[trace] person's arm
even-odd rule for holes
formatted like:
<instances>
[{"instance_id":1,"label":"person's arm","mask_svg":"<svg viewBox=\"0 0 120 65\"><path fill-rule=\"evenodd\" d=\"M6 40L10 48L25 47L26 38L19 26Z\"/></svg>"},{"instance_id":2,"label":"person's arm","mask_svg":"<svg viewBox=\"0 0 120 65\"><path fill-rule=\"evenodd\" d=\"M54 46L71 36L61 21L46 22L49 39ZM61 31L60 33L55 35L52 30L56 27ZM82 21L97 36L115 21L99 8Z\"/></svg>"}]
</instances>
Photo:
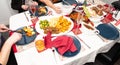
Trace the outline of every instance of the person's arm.
<instances>
[{"instance_id":1,"label":"person's arm","mask_svg":"<svg viewBox=\"0 0 120 65\"><path fill-rule=\"evenodd\" d=\"M2 65L6 65L8 60L11 49L12 45L21 39L22 35L19 33L13 33L12 36L9 37L4 44L1 50L0 55L0 62Z\"/></svg>"},{"instance_id":2,"label":"person's arm","mask_svg":"<svg viewBox=\"0 0 120 65\"><path fill-rule=\"evenodd\" d=\"M58 13L61 13L61 9L60 8L55 6L50 0L38 0L44 3L48 6L50 7Z\"/></svg>"}]
</instances>

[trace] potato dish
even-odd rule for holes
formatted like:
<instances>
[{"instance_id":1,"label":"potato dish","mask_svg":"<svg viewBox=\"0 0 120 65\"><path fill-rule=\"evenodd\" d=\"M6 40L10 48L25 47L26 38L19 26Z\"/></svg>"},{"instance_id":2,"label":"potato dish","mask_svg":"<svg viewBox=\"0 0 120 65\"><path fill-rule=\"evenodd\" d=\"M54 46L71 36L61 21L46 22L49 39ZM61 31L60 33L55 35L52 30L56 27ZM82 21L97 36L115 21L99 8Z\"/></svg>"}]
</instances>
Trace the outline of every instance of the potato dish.
<instances>
[{"instance_id":1,"label":"potato dish","mask_svg":"<svg viewBox=\"0 0 120 65\"><path fill-rule=\"evenodd\" d=\"M46 23L46 22L46 20L43 20L42 19L42 23L41 23L41 20L39 24L40 26L40 28L43 29L45 34L49 32L50 30L52 33L53 34L59 34L59 33L67 31L70 27L71 23L69 20L62 16L58 17L52 18L48 21L47 19L48 22L50 23ZM41 27L42 25L44 27L42 28ZM46 24L42 24L43 23L44 23Z\"/></svg>"}]
</instances>

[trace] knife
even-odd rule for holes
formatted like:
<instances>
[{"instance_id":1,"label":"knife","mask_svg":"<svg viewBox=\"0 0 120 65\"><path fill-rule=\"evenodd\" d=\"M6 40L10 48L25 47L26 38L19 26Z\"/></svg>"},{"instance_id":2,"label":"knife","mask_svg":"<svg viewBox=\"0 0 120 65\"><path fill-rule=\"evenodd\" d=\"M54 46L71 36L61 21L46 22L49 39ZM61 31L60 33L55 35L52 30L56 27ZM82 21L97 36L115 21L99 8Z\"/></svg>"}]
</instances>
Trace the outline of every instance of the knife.
<instances>
[{"instance_id":1,"label":"knife","mask_svg":"<svg viewBox=\"0 0 120 65\"><path fill-rule=\"evenodd\" d=\"M79 36L75 35L78 39L82 42L90 49L91 47L84 42Z\"/></svg>"},{"instance_id":2,"label":"knife","mask_svg":"<svg viewBox=\"0 0 120 65\"><path fill-rule=\"evenodd\" d=\"M29 22L29 20L25 12L24 13L24 14L28 22Z\"/></svg>"},{"instance_id":3,"label":"knife","mask_svg":"<svg viewBox=\"0 0 120 65\"><path fill-rule=\"evenodd\" d=\"M94 30L94 28L89 25L85 24L83 24L87 29Z\"/></svg>"}]
</instances>

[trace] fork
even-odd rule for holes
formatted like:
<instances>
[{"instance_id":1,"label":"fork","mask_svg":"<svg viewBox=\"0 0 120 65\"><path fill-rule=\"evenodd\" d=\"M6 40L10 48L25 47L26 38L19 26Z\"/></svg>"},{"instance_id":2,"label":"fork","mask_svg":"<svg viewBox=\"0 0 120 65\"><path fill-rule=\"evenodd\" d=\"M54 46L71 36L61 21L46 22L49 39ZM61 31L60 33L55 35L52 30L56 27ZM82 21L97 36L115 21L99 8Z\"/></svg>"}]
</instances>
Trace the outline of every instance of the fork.
<instances>
[{"instance_id":1,"label":"fork","mask_svg":"<svg viewBox=\"0 0 120 65\"><path fill-rule=\"evenodd\" d=\"M106 42L106 39L102 37L99 33L99 30L95 30L94 34L95 33L103 42Z\"/></svg>"}]
</instances>

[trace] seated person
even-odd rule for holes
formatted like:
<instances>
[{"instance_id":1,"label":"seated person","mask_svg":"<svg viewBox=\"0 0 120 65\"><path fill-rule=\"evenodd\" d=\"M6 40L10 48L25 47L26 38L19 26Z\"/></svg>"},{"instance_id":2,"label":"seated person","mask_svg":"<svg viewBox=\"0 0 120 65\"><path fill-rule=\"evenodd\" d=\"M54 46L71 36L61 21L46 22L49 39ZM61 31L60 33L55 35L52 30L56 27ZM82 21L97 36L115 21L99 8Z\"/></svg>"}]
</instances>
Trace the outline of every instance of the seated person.
<instances>
[{"instance_id":1,"label":"seated person","mask_svg":"<svg viewBox=\"0 0 120 65\"><path fill-rule=\"evenodd\" d=\"M10 53L12 45L21 39L22 35L20 33L16 33L16 32L12 34L13 35L9 37L5 42L2 47L1 49L0 47L0 65L6 65L7 64ZM9 30L9 28L7 28L4 24L0 24L0 32L5 32ZM1 42L0 42L1 45L3 43ZM0 36L0 38L1 38L1 37Z\"/></svg>"},{"instance_id":2,"label":"seated person","mask_svg":"<svg viewBox=\"0 0 120 65\"><path fill-rule=\"evenodd\" d=\"M14 10L18 10L19 13L24 11L28 10L28 5L25 5L25 0L12 0L11 3L11 8L16 9ZM40 6L41 2L46 4L48 6L52 8L52 9L56 11L56 13L61 13L61 11L60 7L56 7L50 0L33 0L34 2L33 1L34 5L38 5L39 4Z\"/></svg>"}]
</instances>

